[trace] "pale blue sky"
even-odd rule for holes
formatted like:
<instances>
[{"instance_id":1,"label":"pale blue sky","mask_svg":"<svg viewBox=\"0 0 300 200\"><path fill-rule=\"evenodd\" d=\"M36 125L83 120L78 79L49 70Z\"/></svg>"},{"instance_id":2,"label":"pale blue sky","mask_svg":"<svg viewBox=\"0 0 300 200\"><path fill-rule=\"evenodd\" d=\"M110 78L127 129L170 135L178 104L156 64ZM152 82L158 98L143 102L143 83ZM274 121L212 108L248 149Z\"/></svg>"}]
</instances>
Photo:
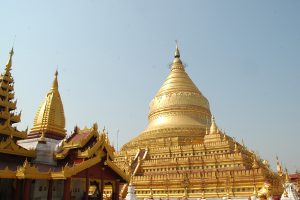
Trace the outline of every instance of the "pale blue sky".
<instances>
[{"instance_id":1,"label":"pale blue sky","mask_svg":"<svg viewBox=\"0 0 300 200\"><path fill-rule=\"evenodd\" d=\"M35 113L50 87L57 65L59 70L59 83L61 96L64 104L67 129L69 133L76 124L82 127L98 122L100 127L106 126L116 146L116 133L119 128L119 147L144 129L147 123L148 105L168 74L168 66L172 59L175 46L175 39L179 40L182 58L187 65L186 69L192 79L209 101L212 112L215 116L219 127L239 141L243 138L247 146L256 151L274 166L276 154L291 171L300 170L299 150L300 138L300 96L299 92L300 80L300 0L274 1L173 1L71 1L1 1L0 6L0 64L3 69L16 34L14 64L12 73L15 79L15 88L18 101L18 109L22 111L22 121L18 127L23 129L32 126Z\"/></svg>"}]
</instances>

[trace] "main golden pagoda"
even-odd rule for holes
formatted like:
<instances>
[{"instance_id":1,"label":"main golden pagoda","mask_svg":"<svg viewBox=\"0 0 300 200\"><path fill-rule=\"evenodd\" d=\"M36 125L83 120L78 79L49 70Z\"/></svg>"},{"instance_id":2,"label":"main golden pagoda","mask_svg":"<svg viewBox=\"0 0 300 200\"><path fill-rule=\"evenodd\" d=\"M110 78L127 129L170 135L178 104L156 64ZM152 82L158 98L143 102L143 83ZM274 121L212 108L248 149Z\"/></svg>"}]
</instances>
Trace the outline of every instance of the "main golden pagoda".
<instances>
[{"instance_id":1,"label":"main golden pagoda","mask_svg":"<svg viewBox=\"0 0 300 200\"><path fill-rule=\"evenodd\" d=\"M148 116L148 125L145 130L122 147L120 151L115 156L115 162L120 166L132 174L132 184L136 187L137 198L204 198L239 197L262 196L266 197L280 195L282 191L280 176L271 171L267 162L261 159L253 152L219 129L210 111L209 103L189 77L181 60L179 50L176 45L175 57L171 66L170 73L150 104L150 108ZM122 190L123 196L126 192L126 184Z\"/></svg>"}]
</instances>

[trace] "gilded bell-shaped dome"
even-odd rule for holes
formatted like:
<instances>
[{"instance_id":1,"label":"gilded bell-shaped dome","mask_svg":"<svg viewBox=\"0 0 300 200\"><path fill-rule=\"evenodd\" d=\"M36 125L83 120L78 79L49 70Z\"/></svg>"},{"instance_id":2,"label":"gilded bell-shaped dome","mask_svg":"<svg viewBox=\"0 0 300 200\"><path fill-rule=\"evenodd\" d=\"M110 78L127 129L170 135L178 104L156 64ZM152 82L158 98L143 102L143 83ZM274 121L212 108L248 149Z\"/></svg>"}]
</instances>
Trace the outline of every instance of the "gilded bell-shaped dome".
<instances>
[{"instance_id":1,"label":"gilded bell-shaped dome","mask_svg":"<svg viewBox=\"0 0 300 200\"><path fill-rule=\"evenodd\" d=\"M176 143L180 143L180 141L190 142L201 141L205 133L206 126L210 126L211 115L208 101L202 94L186 72L183 64L180 58L180 53L178 47L176 47L174 59L168 76L163 84L149 105L148 125L144 131L138 136L122 147L125 148L129 148L132 146L137 146L148 145L154 142L154 143L159 144L158 140L165 144L169 141L175 141Z\"/></svg>"},{"instance_id":2,"label":"gilded bell-shaped dome","mask_svg":"<svg viewBox=\"0 0 300 200\"><path fill-rule=\"evenodd\" d=\"M66 134L65 125L65 119L63 106L59 91L58 90L58 79L57 81L58 72L56 71L54 80L53 81L52 86L47 95L43 103L41 104L35 117L33 126L30 132L29 137L37 137L42 135L43 134L47 137L49 137L55 139L62 139L64 138Z\"/></svg>"},{"instance_id":3,"label":"gilded bell-shaped dome","mask_svg":"<svg viewBox=\"0 0 300 200\"><path fill-rule=\"evenodd\" d=\"M174 60L172 64L170 73L165 81L150 104L150 109L148 117L149 121L148 126L146 130L154 130L163 128L186 127L198 127L200 126L204 128L207 126L208 121L211 117L208 100L205 98L190 78L186 72L183 64L180 59L180 55L178 47L176 47L175 56Z\"/></svg>"}]
</instances>

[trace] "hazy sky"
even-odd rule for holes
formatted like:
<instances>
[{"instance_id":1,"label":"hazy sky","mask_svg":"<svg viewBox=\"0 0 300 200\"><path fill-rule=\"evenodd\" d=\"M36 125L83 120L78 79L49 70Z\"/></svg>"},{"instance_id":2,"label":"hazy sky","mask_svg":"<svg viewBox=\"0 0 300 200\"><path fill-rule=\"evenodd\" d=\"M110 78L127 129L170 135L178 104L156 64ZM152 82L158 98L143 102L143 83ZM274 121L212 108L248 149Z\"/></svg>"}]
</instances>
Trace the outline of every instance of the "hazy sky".
<instances>
[{"instance_id":1,"label":"hazy sky","mask_svg":"<svg viewBox=\"0 0 300 200\"><path fill-rule=\"evenodd\" d=\"M32 126L35 113L50 87L57 67L59 71L59 88L64 105L68 134L77 125L90 127L96 121L100 127L106 126L112 139L117 146L116 134L119 128L119 147L141 132L147 124L148 105L169 73L169 65L172 60L175 46L174 40L178 39L182 60L187 66L186 70L194 82L210 102L211 111L215 115L218 126L239 141L244 140L246 145L274 165L276 154L291 171L300 170L299 148L300 142L300 96L299 92L300 78L300 0L273 1L211 1L152 1L71 1L1 1L0 6L0 62L2 72L8 57L8 53L14 41L15 53L12 73L15 80L15 89L18 102L18 110L22 110L22 122L17 126L21 129Z\"/></svg>"}]
</instances>

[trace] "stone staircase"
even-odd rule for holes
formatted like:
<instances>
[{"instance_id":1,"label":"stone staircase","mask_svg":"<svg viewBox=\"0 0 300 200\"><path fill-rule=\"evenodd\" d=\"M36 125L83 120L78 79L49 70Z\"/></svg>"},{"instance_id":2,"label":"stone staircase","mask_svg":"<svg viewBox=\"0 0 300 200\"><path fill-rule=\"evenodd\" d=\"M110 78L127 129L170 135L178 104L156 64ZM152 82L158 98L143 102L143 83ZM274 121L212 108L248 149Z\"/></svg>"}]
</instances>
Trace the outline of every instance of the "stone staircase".
<instances>
[{"instance_id":1,"label":"stone staircase","mask_svg":"<svg viewBox=\"0 0 300 200\"><path fill-rule=\"evenodd\" d=\"M146 157L148 153L148 149L139 149L139 150L133 160L130 167L132 173L131 176L132 177L136 175L139 169L142 162ZM124 184L120 192L120 195L123 200L126 197L128 189L129 184Z\"/></svg>"}]
</instances>

